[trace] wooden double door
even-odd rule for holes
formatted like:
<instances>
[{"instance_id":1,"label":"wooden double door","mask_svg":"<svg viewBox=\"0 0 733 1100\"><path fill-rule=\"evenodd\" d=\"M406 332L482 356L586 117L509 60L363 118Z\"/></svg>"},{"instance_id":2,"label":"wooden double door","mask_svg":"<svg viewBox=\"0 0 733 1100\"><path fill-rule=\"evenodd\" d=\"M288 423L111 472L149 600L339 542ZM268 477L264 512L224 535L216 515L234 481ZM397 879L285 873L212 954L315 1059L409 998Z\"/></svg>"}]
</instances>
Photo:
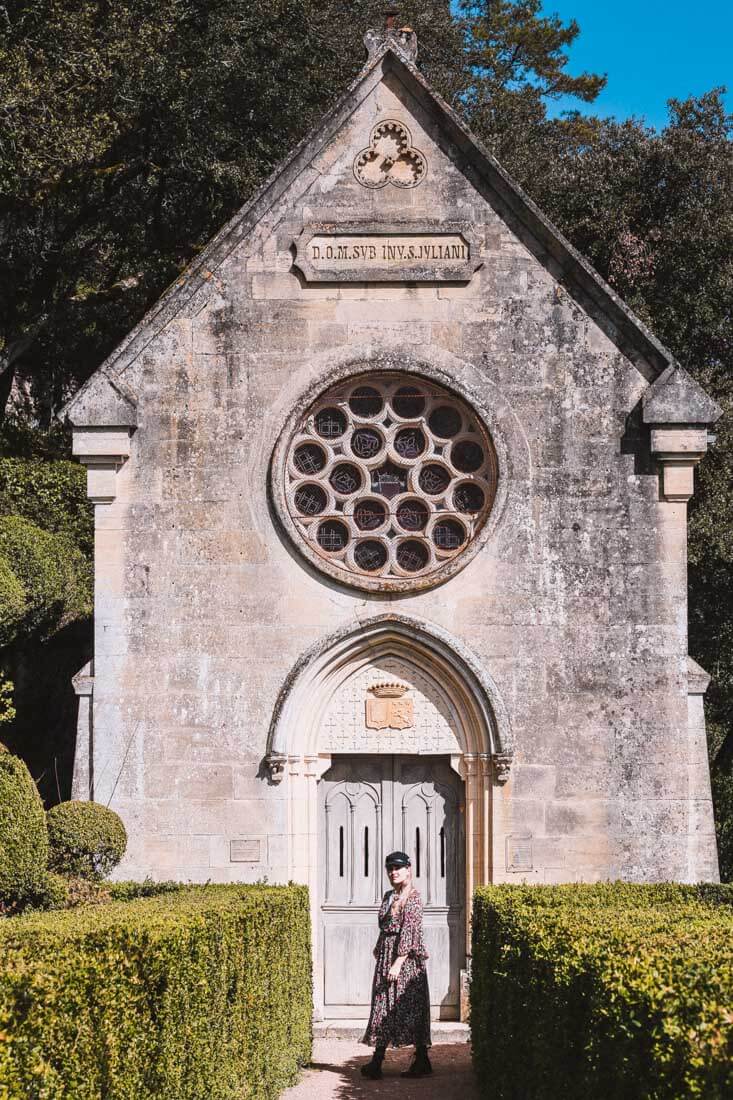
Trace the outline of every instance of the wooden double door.
<instances>
[{"instance_id":1,"label":"wooden double door","mask_svg":"<svg viewBox=\"0 0 733 1100\"><path fill-rule=\"evenodd\" d=\"M391 850L405 850L411 857L414 883L423 899L425 941L430 958L427 963L433 1019L458 1019L460 970L465 964L465 848L463 783L444 757L414 756L343 756L337 756L320 782L320 824L321 882L319 951L324 1017L366 1018L369 1009L374 962L372 951L378 935L377 913L383 894L389 887L383 860Z\"/></svg>"}]
</instances>

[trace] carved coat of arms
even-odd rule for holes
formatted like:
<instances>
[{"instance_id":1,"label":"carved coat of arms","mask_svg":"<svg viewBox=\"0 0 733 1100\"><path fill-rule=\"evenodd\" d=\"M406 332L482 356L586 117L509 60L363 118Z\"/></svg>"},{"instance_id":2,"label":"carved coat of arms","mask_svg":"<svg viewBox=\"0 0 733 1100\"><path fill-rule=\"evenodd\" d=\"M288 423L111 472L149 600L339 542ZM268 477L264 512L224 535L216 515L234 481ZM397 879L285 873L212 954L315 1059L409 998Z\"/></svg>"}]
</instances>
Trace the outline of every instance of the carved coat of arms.
<instances>
[{"instance_id":1,"label":"carved coat of arms","mask_svg":"<svg viewBox=\"0 0 733 1100\"><path fill-rule=\"evenodd\" d=\"M414 725L414 704L412 699L403 697L409 690L408 685L396 683L379 683L369 687L366 703L366 728L378 730L386 728L400 730L410 728Z\"/></svg>"}]
</instances>

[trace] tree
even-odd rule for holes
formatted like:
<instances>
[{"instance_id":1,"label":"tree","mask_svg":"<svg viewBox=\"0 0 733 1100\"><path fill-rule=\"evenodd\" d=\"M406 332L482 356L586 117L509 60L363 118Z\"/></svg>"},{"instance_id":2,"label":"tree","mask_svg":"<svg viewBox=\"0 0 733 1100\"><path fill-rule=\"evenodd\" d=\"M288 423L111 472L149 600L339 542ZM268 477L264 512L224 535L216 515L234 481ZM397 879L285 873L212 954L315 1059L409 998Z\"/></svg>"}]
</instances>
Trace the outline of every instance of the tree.
<instances>
[{"instance_id":1,"label":"tree","mask_svg":"<svg viewBox=\"0 0 733 1100\"><path fill-rule=\"evenodd\" d=\"M12 393L44 424L74 388L86 378L188 262L322 113L360 66L365 56L360 37L380 5L324 5L311 0L279 0L267 4L245 0L132 0L113 5L103 0L14 0L0 12L6 23L0 51L0 212L0 409ZM460 48L447 2L412 4L413 13Z\"/></svg>"},{"instance_id":2,"label":"tree","mask_svg":"<svg viewBox=\"0 0 733 1100\"><path fill-rule=\"evenodd\" d=\"M502 162L542 137L548 100L556 100L564 96L572 96L591 103L606 84L606 76L584 73L574 77L566 71L569 60L568 50L581 32L575 19L564 25L558 15L542 16L542 0L462 0L460 7L466 39L466 83L460 98L462 112L475 132L483 139Z\"/></svg>"},{"instance_id":3,"label":"tree","mask_svg":"<svg viewBox=\"0 0 733 1100\"><path fill-rule=\"evenodd\" d=\"M107 0L10 0L0 12L5 25L0 55L0 412L10 396L45 425L69 393L83 382L197 252L311 126L360 69L365 56L362 38L366 27L383 24L382 3L293 0L129 0L112 6ZM490 5L464 5L463 19L453 18L449 0L420 0L402 5L400 19L419 28L420 64L434 86L492 135L517 131L514 115L542 116L544 98L569 92L590 99L602 82L598 77L567 78L563 50L577 37L577 26L538 16L539 0L506 0Z\"/></svg>"}]
</instances>

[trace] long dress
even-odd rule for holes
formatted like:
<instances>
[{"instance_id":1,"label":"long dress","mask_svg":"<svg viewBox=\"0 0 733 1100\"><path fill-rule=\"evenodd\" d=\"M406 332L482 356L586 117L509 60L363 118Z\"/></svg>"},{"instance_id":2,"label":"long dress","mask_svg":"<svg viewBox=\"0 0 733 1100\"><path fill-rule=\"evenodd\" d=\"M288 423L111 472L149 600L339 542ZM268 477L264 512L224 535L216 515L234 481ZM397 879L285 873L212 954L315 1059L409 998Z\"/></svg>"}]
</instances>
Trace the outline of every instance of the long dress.
<instances>
[{"instance_id":1,"label":"long dress","mask_svg":"<svg viewBox=\"0 0 733 1100\"><path fill-rule=\"evenodd\" d=\"M376 962L372 991L371 1013L363 1041L367 1045L380 1047L414 1045L431 1046L430 1015L430 1003L425 962L428 956L423 939L422 919L423 907L419 893L413 891L395 917L392 911L393 891L389 889L383 898L379 912L379 936L375 950ZM400 956L406 956L397 981L389 981L388 972L395 959Z\"/></svg>"}]
</instances>

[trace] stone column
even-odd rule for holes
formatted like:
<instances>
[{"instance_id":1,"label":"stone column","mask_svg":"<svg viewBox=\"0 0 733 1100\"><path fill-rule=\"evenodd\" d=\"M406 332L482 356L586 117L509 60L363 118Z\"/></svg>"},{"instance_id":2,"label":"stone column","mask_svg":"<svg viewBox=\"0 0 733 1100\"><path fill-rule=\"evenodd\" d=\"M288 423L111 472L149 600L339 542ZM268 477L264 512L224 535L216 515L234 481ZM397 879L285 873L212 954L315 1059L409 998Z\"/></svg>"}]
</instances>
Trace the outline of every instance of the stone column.
<instances>
[{"instance_id":1,"label":"stone column","mask_svg":"<svg viewBox=\"0 0 733 1100\"><path fill-rule=\"evenodd\" d=\"M671 502L687 502L694 493L694 469L707 451L708 441L707 429L688 425L671 427L651 427L651 452L660 464L661 476L661 492L664 499Z\"/></svg>"},{"instance_id":2,"label":"stone column","mask_svg":"<svg viewBox=\"0 0 733 1100\"><path fill-rule=\"evenodd\" d=\"M711 678L695 661L688 657L687 663L688 679L688 799L689 808L687 860L687 881L693 883L703 881L719 882L718 857L714 821L704 708L704 696Z\"/></svg>"},{"instance_id":3,"label":"stone column","mask_svg":"<svg viewBox=\"0 0 733 1100\"><path fill-rule=\"evenodd\" d=\"M103 633L105 624L115 617L124 589L124 564L120 532L121 510L124 506L126 471L120 472L130 456L131 436L135 429L132 423L125 426L74 425L73 453L87 469L87 495L94 506L95 545L94 550L94 602L95 634L94 651L100 676L106 656L103 643L113 637L113 631ZM86 800L97 798L106 803L111 798L125 758L125 733L120 725L116 730L113 723L107 723L104 732L104 766L94 783L94 698L85 681L91 677L82 670L73 681L79 700L76 753L71 797ZM98 696L96 706L102 705Z\"/></svg>"},{"instance_id":4,"label":"stone column","mask_svg":"<svg viewBox=\"0 0 733 1100\"><path fill-rule=\"evenodd\" d=\"M78 700L77 732L74 759L71 793L72 800L89 801L94 800L94 755L92 710L94 678L91 660L72 678L72 684Z\"/></svg>"}]
</instances>

